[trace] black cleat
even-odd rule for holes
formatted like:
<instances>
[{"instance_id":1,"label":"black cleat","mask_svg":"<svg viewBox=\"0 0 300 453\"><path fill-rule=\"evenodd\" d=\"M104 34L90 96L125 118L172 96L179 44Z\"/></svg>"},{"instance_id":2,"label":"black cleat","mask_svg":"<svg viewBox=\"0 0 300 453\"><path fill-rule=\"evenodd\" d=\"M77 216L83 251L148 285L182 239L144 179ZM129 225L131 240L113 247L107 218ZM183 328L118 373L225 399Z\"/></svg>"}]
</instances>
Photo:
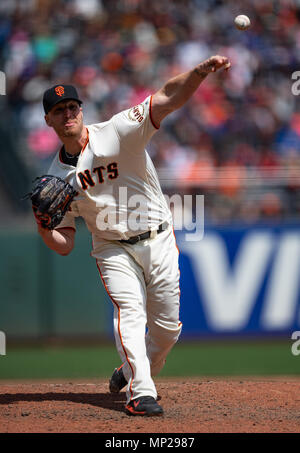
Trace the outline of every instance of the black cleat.
<instances>
[{"instance_id":1,"label":"black cleat","mask_svg":"<svg viewBox=\"0 0 300 453\"><path fill-rule=\"evenodd\" d=\"M119 393L127 384L127 382L124 376L122 369L123 365L121 365L121 367L117 369L117 367L114 371L109 382L109 389L111 393Z\"/></svg>"},{"instance_id":2,"label":"black cleat","mask_svg":"<svg viewBox=\"0 0 300 453\"><path fill-rule=\"evenodd\" d=\"M131 401L125 406L125 410L128 415L151 416L159 416L163 415L163 411L162 407L158 404L154 398L150 396L142 396L138 398Z\"/></svg>"}]
</instances>

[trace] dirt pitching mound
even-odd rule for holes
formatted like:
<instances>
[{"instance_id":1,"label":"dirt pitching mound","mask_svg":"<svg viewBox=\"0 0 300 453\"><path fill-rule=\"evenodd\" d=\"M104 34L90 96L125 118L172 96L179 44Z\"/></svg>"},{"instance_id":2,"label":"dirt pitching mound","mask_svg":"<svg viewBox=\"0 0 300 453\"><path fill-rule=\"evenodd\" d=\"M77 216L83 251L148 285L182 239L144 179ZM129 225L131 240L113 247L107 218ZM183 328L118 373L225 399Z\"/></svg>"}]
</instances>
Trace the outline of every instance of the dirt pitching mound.
<instances>
[{"instance_id":1,"label":"dirt pitching mound","mask_svg":"<svg viewBox=\"0 0 300 453\"><path fill-rule=\"evenodd\" d=\"M299 379L286 378L278 379L241 379L166 379L155 379L160 402L165 412L164 417L130 417L124 413L125 395L124 391L117 395L109 393L107 380L89 383L79 382L62 382L0 383L0 432L12 433L75 432L82 433L179 433L278 432L300 432L300 410Z\"/></svg>"}]
</instances>

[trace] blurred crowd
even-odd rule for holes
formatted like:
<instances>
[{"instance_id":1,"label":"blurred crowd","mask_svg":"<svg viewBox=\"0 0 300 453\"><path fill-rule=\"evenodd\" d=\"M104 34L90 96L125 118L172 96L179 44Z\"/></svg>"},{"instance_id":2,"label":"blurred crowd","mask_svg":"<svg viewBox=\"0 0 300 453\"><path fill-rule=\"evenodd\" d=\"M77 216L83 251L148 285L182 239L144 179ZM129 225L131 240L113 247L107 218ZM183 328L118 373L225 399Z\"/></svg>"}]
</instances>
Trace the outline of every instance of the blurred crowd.
<instances>
[{"instance_id":1,"label":"blurred crowd","mask_svg":"<svg viewBox=\"0 0 300 453\"><path fill-rule=\"evenodd\" d=\"M233 66L227 74L221 71L208 77L190 101L182 108L165 119L160 130L153 138L148 148L166 193L204 193L206 214L211 221L220 222L236 220L255 221L262 218L271 220L296 218L300 210L300 112L298 98L292 91L292 74L300 68L300 0L237 0L231 1L205 0L0 0L0 69L5 72L7 84L6 109L12 114L12 124L21 141L22 157L25 163L38 174L47 169L59 145L56 135L45 123L41 100L44 90L57 83L71 83L76 85L84 102L83 106L86 124L108 120L113 114L138 103L161 87L169 78L192 68L201 61L215 54L226 55ZM246 14L251 18L252 27L244 32L237 30L232 23L236 14Z\"/></svg>"}]
</instances>

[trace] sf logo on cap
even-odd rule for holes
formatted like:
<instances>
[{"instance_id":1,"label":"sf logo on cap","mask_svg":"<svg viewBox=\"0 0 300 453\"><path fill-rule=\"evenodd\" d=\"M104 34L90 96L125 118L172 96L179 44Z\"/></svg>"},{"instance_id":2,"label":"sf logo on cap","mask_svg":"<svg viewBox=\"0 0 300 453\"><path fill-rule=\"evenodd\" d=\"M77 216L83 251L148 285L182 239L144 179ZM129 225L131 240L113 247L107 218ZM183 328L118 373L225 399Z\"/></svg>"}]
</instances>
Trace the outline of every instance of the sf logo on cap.
<instances>
[{"instance_id":1,"label":"sf logo on cap","mask_svg":"<svg viewBox=\"0 0 300 453\"><path fill-rule=\"evenodd\" d=\"M58 96L62 96L64 93L64 87L62 86L57 86L55 89L55 91Z\"/></svg>"}]
</instances>

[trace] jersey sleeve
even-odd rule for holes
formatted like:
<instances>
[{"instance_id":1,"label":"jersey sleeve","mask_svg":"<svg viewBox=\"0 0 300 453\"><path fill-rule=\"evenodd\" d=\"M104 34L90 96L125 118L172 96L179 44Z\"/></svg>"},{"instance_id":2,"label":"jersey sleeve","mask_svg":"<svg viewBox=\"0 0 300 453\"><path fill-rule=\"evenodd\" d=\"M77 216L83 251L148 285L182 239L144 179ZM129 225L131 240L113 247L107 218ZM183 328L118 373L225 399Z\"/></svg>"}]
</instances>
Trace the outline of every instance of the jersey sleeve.
<instances>
[{"instance_id":1,"label":"jersey sleeve","mask_svg":"<svg viewBox=\"0 0 300 453\"><path fill-rule=\"evenodd\" d=\"M159 128L153 121L151 113L152 96L149 96L141 103L129 109L123 111L119 113L112 118L117 133L122 145L133 151L139 152L137 151L143 150L153 135Z\"/></svg>"}]
</instances>

